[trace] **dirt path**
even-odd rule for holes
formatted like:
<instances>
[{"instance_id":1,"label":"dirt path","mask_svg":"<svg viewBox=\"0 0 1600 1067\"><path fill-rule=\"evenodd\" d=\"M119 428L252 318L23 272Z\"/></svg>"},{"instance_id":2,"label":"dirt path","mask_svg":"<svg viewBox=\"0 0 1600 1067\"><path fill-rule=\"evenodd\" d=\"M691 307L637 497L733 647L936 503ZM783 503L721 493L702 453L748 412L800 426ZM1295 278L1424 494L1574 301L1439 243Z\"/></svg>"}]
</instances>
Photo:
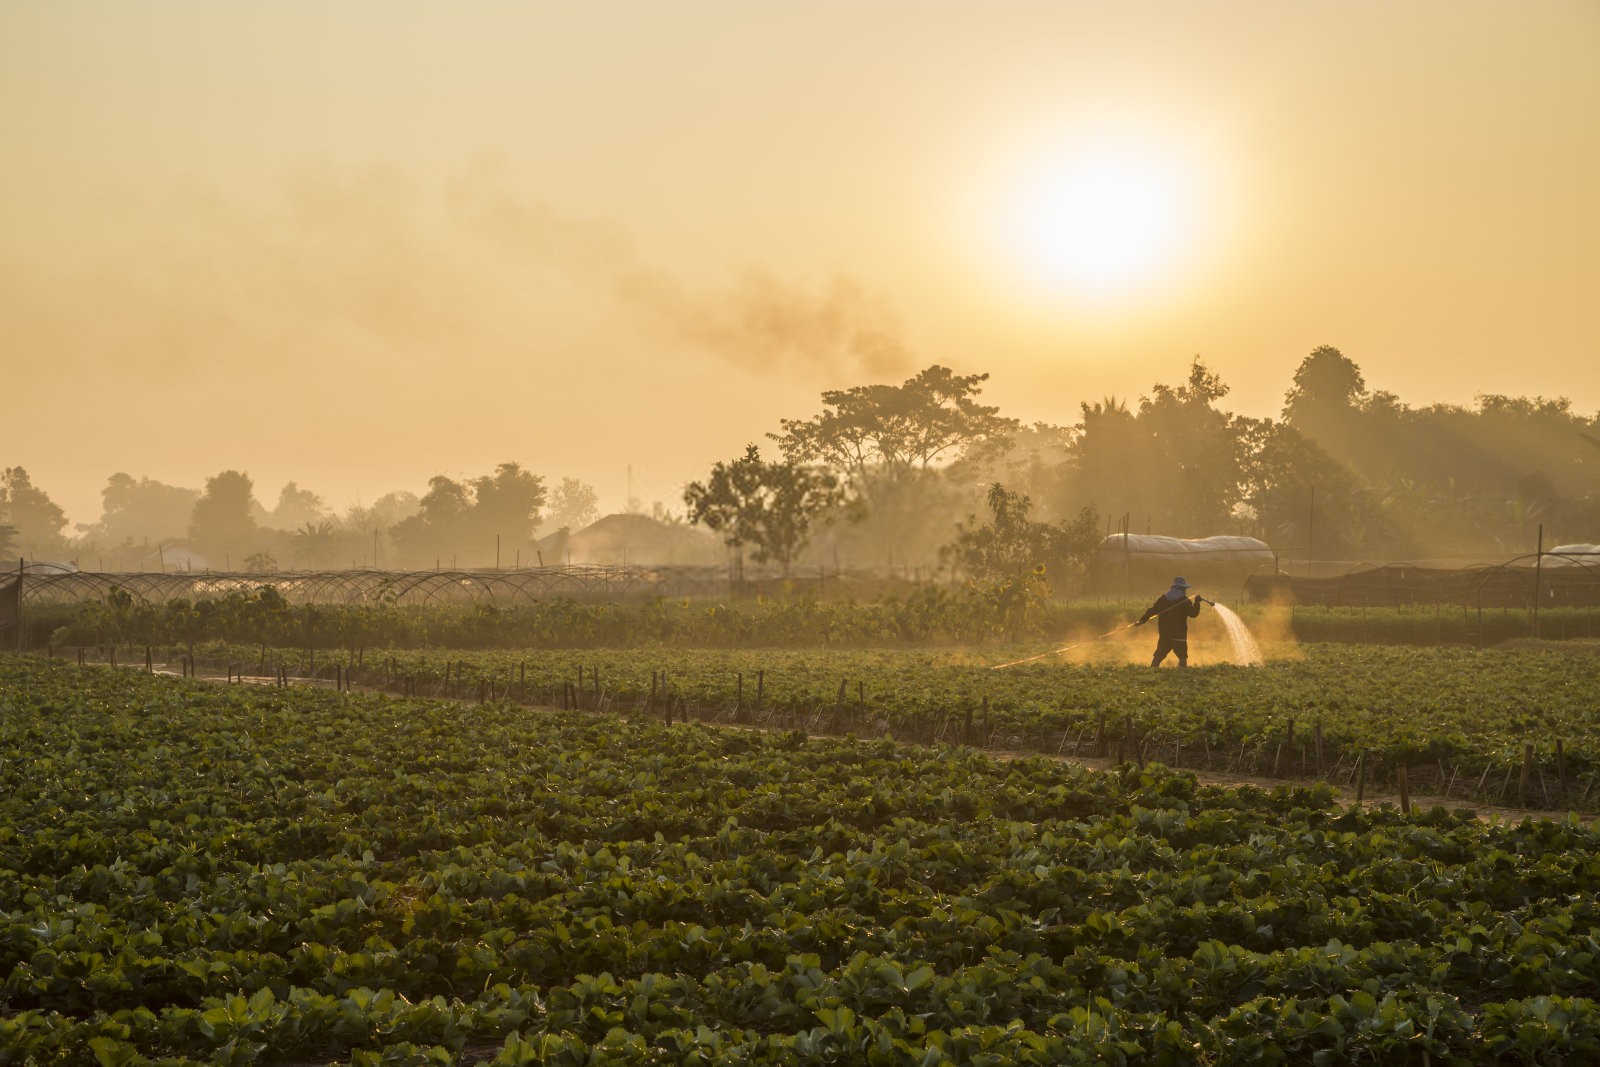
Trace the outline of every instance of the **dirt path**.
<instances>
[{"instance_id":1,"label":"dirt path","mask_svg":"<svg viewBox=\"0 0 1600 1067\"><path fill-rule=\"evenodd\" d=\"M1558 809L1515 808L1489 805L1426 793L1413 793L1409 799L1413 811L1425 811L1437 806L1456 811L1468 811L1484 822L1517 822L1526 818L1556 820L1575 818L1586 826L1600 820L1600 814ZM1176 767L1206 785L1228 788L1252 787L1268 791L1288 785L1329 785L1334 791L1336 803L1347 806L1357 802L1354 790L1315 778L1275 778L1222 773L1190 767ZM1027 750L981 749L989 757L1004 761L1028 758L1044 758L1102 773L1119 766L1114 758L1078 756ZM274 687L280 684L276 677L238 674L229 676L199 671L190 679L213 684L246 684ZM349 690L398 699L448 700L461 704L475 703L471 699L446 697L408 698L381 687L354 685ZM1401 797L1396 793L1368 788L1362 800L1364 805L1401 807ZM721 729L762 731L790 729L753 724L735 724L695 718L695 724ZM289 687L336 689L333 679L287 676ZM151 673L171 677L184 677L180 667L169 663L154 665ZM528 703L529 710L558 711L563 709L552 706ZM120 664L123 668L144 671L142 663ZM843 737L823 731L809 730L813 736ZM612 712L585 712L598 715Z\"/></svg>"}]
</instances>

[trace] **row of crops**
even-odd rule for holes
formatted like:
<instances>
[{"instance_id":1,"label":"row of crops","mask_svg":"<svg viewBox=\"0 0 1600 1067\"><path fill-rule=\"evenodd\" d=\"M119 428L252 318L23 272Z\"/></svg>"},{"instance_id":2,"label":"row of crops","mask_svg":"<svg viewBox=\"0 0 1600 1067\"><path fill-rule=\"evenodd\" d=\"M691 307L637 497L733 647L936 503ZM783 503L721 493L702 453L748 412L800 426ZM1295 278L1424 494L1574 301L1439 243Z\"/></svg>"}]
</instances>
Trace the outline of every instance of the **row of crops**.
<instances>
[{"instance_id":1,"label":"row of crops","mask_svg":"<svg viewBox=\"0 0 1600 1067\"><path fill-rule=\"evenodd\" d=\"M970 587L923 586L903 595L863 601L788 597L730 601L679 599L603 602L556 599L512 605L294 605L270 587L199 599L151 603L120 589L95 602L28 605L24 629L29 647L189 643L214 640L322 649L372 647L532 648L675 647L841 647L967 644L1031 636L1045 642L1078 630L1100 632L1136 616L1149 602L1054 602L1038 606L1021 620L1000 601ZM1379 608L1280 607L1240 603L1247 622L1306 641L1485 645L1536 634L1528 611L1437 605ZM1538 636L1555 639L1600 637L1600 608L1549 608L1539 617Z\"/></svg>"},{"instance_id":2,"label":"row of crops","mask_svg":"<svg viewBox=\"0 0 1600 1067\"><path fill-rule=\"evenodd\" d=\"M1051 760L996 761L978 753L736 730L305 688L227 687L11 656L0 663L0 1056L10 1063L257 1062L733 1063L1414 1062L1592 1062L1600 1053L1600 903L1600 832L1573 822L1490 825L1452 814L1330 808L1325 788L1219 791L1155 766L1096 775Z\"/></svg>"},{"instance_id":3,"label":"row of crops","mask_svg":"<svg viewBox=\"0 0 1600 1067\"><path fill-rule=\"evenodd\" d=\"M196 658L216 671L317 678L406 694L562 706L657 717L684 717L782 728L1071 755L1097 755L1239 774L1322 779L1355 788L1361 780L1391 790L1402 767L1410 789L1487 803L1593 810L1600 800L1600 657L1560 649L1431 649L1315 644L1262 668L1211 667L1184 672L1115 665L1065 665L1047 660L995 672L990 665L1018 654L1007 650L756 651L655 649L488 652L425 650L361 653L212 645L199 647Z\"/></svg>"}]
</instances>

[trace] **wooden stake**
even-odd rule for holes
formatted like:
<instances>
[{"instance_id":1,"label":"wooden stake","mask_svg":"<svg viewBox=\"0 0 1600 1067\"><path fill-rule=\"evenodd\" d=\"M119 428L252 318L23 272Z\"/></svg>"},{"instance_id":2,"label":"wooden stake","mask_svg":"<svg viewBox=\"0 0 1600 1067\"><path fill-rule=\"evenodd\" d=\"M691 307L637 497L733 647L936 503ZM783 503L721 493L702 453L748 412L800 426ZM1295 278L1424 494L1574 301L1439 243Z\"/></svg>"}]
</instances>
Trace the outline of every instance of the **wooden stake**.
<instances>
[{"instance_id":1,"label":"wooden stake","mask_svg":"<svg viewBox=\"0 0 1600 1067\"><path fill-rule=\"evenodd\" d=\"M1411 808L1408 787L1406 764L1402 762L1397 768L1397 778L1400 797L1401 810L1403 814L1410 814Z\"/></svg>"},{"instance_id":2,"label":"wooden stake","mask_svg":"<svg viewBox=\"0 0 1600 1067\"><path fill-rule=\"evenodd\" d=\"M1316 766L1316 773L1319 778L1323 776L1324 770L1324 754L1322 724L1319 718L1314 725L1314 747Z\"/></svg>"},{"instance_id":3,"label":"wooden stake","mask_svg":"<svg viewBox=\"0 0 1600 1067\"><path fill-rule=\"evenodd\" d=\"M1525 743L1523 749L1523 759L1519 785L1520 805L1527 807L1533 762L1533 743Z\"/></svg>"},{"instance_id":4,"label":"wooden stake","mask_svg":"<svg viewBox=\"0 0 1600 1067\"><path fill-rule=\"evenodd\" d=\"M1555 750L1557 765L1558 789L1558 795L1564 802L1567 792L1567 781L1564 752L1564 742L1558 738L1555 742Z\"/></svg>"},{"instance_id":5,"label":"wooden stake","mask_svg":"<svg viewBox=\"0 0 1600 1067\"><path fill-rule=\"evenodd\" d=\"M1357 792L1355 806L1359 809L1363 803L1366 778L1366 753L1363 749L1358 755L1356 766Z\"/></svg>"}]
</instances>

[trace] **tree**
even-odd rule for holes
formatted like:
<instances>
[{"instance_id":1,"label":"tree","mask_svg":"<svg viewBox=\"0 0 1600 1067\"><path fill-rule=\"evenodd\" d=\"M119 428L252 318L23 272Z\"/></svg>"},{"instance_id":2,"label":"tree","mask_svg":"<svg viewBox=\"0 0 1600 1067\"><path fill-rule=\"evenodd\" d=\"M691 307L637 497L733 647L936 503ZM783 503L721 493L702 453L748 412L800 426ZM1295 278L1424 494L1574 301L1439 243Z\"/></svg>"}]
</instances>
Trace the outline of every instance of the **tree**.
<instances>
[{"instance_id":1,"label":"tree","mask_svg":"<svg viewBox=\"0 0 1600 1067\"><path fill-rule=\"evenodd\" d=\"M33 484L28 473L22 466L5 469L0 475L0 520L15 529L14 537L24 555L37 557L54 555L65 550L66 542L62 532L67 523L65 513L51 499L47 493Z\"/></svg>"},{"instance_id":2,"label":"tree","mask_svg":"<svg viewBox=\"0 0 1600 1067\"><path fill-rule=\"evenodd\" d=\"M1059 582L1070 573L1081 572L1099 543L1098 518L1093 509L1083 509L1074 521L1052 524L1030 521L1031 500L1025 495L1007 490L999 483L992 484L987 494L990 521L980 524L974 515L958 526L955 539L941 553L987 591L1005 628L1016 637L1023 632L1030 617L1049 595L1051 579Z\"/></svg>"},{"instance_id":3,"label":"tree","mask_svg":"<svg viewBox=\"0 0 1600 1067\"><path fill-rule=\"evenodd\" d=\"M1241 496L1245 450L1242 422L1216 405L1228 392L1228 386L1196 357L1183 384L1176 386L1156 383L1134 411L1116 398L1081 406L1082 418L1069 450L1077 472L1068 498L1115 516L1127 515L1130 525L1179 536L1206 536L1228 529ZM1057 514L1071 511L1057 507Z\"/></svg>"},{"instance_id":4,"label":"tree","mask_svg":"<svg viewBox=\"0 0 1600 1067\"><path fill-rule=\"evenodd\" d=\"M18 533L15 527L8 524L0 524L0 561L16 555L18 544Z\"/></svg>"},{"instance_id":5,"label":"tree","mask_svg":"<svg viewBox=\"0 0 1600 1067\"><path fill-rule=\"evenodd\" d=\"M320 522L307 522L289 536L296 554L294 562L302 566L314 568L328 564L333 558L337 548L338 532L336 526L330 521L324 520Z\"/></svg>"},{"instance_id":6,"label":"tree","mask_svg":"<svg viewBox=\"0 0 1600 1067\"><path fill-rule=\"evenodd\" d=\"M406 519L418 514L421 509L420 499L412 492L401 490L387 493L376 499L371 506L352 505L347 511L342 521L347 529L369 534L374 530L387 529Z\"/></svg>"},{"instance_id":7,"label":"tree","mask_svg":"<svg viewBox=\"0 0 1600 1067\"><path fill-rule=\"evenodd\" d=\"M268 552L261 551L250 554L244 561L244 568L246 572L254 574L266 574L275 573L279 570L277 560Z\"/></svg>"},{"instance_id":8,"label":"tree","mask_svg":"<svg viewBox=\"0 0 1600 1067\"><path fill-rule=\"evenodd\" d=\"M1335 347L1323 345L1313 350L1301 363L1294 373L1292 387L1286 392L1283 413L1284 421L1296 427L1308 420L1315 422L1356 408L1367 392L1364 378L1358 366Z\"/></svg>"},{"instance_id":9,"label":"tree","mask_svg":"<svg viewBox=\"0 0 1600 1067\"><path fill-rule=\"evenodd\" d=\"M429 479L429 490L419 499L417 512L395 523L391 530L391 537L397 546L417 560L439 555L462 537L472 502L470 486L440 474Z\"/></svg>"},{"instance_id":10,"label":"tree","mask_svg":"<svg viewBox=\"0 0 1600 1067\"><path fill-rule=\"evenodd\" d=\"M222 557L236 555L242 560L250 551L257 532L257 526L250 513L253 500L253 483L248 474L233 470L226 470L208 479L203 494L194 506L190 526L190 539L201 553L210 557L214 566Z\"/></svg>"},{"instance_id":11,"label":"tree","mask_svg":"<svg viewBox=\"0 0 1600 1067\"><path fill-rule=\"evenodd\" d=\"M1175 388L1157 384L1140 404L1139 421L1149 440L1147 486L1155 491L1145 513L1172 529L1206 535L1226 529L1241 498L1245 455L1242 426L1235 417L1217 408L1215 403L1227 395L1228 386L1196 357L1185 384Z\"/></svg>"},{"instance_id":12,"label":"tree","mask_svg":"<svg viewBox=\"0 0 1600 1067\"><path fill-rule=\"evenodd\" d=\"M945 558L978 581L1002 580L1041 570L1046 578L1060 582L1076 572L1081 572L1100 543L1097 513L1086 507L1073 519L1052 524L1030 520L1032 501L1028 496L1008 490L999 483L993 483L985 499L991 515L988 522L980 524L975 516L969 516L965 524L958 524L956 538L944 549Z\"/></svg>"},{"instance_id":13,"label":"tree","mask_svg":"<svg viewBox=\"0 0 1600 1067\"><path fill-rule=\"evenodd\" d=\"M566 528L570 530L578 530L594 522L598 515L598 495L592 486L572 477L565 477L551 494L549 511L544 525L553 529Z\"/></svg>"},{"instance_id":14,"label":"tree","mask_svg":"<svg viewBox=\"0 0 1600 1067\"><path fill-rule=\"evenodd\" d=\"M110 476L102 493L102 514L99 522L89 533L112 545L150 541L157 542L184 537L201 491L166 484L146 477L135 479L126 473L119 472Z\"/></svg>"},{"instance_id":15,"label":"tree","mask_svg":"<svg viewBox=\"0 0 1600 1067\"><path fill-rule=\"evenodd\" d=\"M474 504L472 511L472 525L489 544L497 536L504 538L508 547L519 546L531 540L547 495L542 478L525 470L516 462L506 462L498 465L494 473L473 480Z\"/></svg>"},{"instance_id":16,"label":"tree","mask_svg":"<svg viewBox=\"0 0 1600 1067\"><path fill-rule=\"evenodd\" d=\"M1309 555L1313 558L1358 559L1412 548L1387 522L1378 495L1362 484L1355 475L1294 427L1265 420L1249 424L1250 456L1247 466L1244 502L1262 528L1267 540L1288 557Z\"/></svg>"},{"instance_id":17,"label":"tree","mask_svg":"<svg viewBox=\"0 0 1600 1067\"><path fill-rule=\"evenodd\" d=\"M690 523L702 524L723 535L725 543L736 549L752 545L757 562L778 561L786 576L793 561L808 541L812 522L824 511L841 504L842 494L837 476L824 468L804 465L791 460L769 463L762 460L757 445L749 444L743 456L728 463L717 462L706 482L691 482L683 494Z\"/></svg>"},{"instance_id":18,"label":"tree","mask_svg":"<svg viewBox=\"0 0 1600 1067\"><path fill-rule=\"evenodd\" d=\"M823 392L824 411L808 420L781 419L782 433L771 435L791 463L821 464L837 474L847 486L869 528L864 536L873 551L898 552L902 559L932 554L948 531L951 488L939 476L942 466L999 444L1019 423L998 415L998 408L977 402L987 374L961 375L935 364L897 386L873 385Z\"/></svg>"},{"instance_id":19,"label":"tree","mask_svg":"<svg viewBox=\"0 0 1600 1067\"><path fill-rule=\"evenodd\" d=\"M282 486L276 506L269 516L269 524L279 530L294 530L306 524L327 520L329 514L322 498L314 492L300 488L293 480Z\"/></svg>"},{"instance_id":20,"label":"tree","mask_svg":"<svg viewBox=\"0 0 1600 1067\"><path fill-rule=\"evenodd\" d=\"M864 482L876 469L893 477L904 471L928 468L1016 428L1016 420L998 416L998 407L980 405L976 399L988 374L958 376L946 368L934 364L899 386L875 385L823 392L824 411L810 420L781 419L782 433L771 435L790 461L823 463L850 478Z\"/></svg>"}]
</instances>

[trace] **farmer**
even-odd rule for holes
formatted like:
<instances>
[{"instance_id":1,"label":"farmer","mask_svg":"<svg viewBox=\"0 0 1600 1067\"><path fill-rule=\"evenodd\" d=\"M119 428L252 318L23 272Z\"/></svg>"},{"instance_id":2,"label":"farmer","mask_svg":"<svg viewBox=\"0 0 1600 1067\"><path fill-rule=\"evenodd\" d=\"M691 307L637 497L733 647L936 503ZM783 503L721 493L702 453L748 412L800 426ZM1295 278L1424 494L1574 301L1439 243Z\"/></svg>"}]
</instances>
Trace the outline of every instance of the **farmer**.
<instances>
[{"instance_id":1,"label":"farmer","mask_svg":"<svg viewBox=\"0 0 1600 1067\"><path fill-rule=\"evenodd\" d=\"M1202 598L1197 595L1191 599L1188 594L1189 584L1183 576L1175 577L1170 589L1156 600L1137 621L1136 625L1142 625L1154 617L1158 622L1159 639L1152 660L1152 668L1159 667L1169 652L1176 652L1179 668L1187 667L1187 624L1189 618L1198 616Z\"/></svg>"}]
</instances>

